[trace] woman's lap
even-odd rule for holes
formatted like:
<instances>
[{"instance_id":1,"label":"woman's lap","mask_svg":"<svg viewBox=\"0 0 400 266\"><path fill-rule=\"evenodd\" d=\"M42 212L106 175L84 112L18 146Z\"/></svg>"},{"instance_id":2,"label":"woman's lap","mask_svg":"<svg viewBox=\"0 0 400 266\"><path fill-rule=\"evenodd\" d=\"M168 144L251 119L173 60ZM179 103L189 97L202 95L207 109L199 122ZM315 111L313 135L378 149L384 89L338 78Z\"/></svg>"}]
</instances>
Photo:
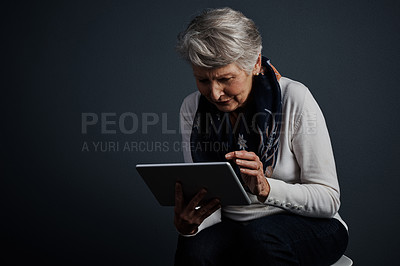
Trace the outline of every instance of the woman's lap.
<instances>
[{"instance_id":1,"label":"woman's lap","mask_svg":"<svg viewBox=\"0 0 400 266\"><path fill-rule=\"evenodd\" d=\"M324 219L304 217L291 214L277 214L253 220L245 225L226 219L215 225L202 231L194 237L185 237L179 236L178 245L175 258L175 265L227 265L234 262L236 266L240 260L243 265L329 265L335 262L345 251L348 239L347 232L343 225L337 219Z\"/></svg>"},{"instance_id":2,"label":"woman's lap","mask_svg":"<svg viewBox=\"0 0 400 266\"><path fill-rule=\"evenodd\" d=\"M175 265L228 265L227 261L231 258L230 254L235 254L234 250L238 247L237 243L239 239L237 234L240 232L240 224L228 219L224 221L203 230L195 236L191 237L187 237L179 236L178 240L178 244L175 256Z\"/></svg>"}]
</instances>

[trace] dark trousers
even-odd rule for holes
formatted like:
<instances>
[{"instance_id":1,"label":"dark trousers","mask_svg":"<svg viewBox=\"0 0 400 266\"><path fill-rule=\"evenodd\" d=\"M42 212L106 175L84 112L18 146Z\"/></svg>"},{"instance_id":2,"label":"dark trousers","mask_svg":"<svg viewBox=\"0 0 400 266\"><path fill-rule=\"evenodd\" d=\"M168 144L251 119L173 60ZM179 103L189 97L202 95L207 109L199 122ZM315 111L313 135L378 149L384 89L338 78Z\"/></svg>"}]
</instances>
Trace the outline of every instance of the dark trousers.
<instances>
[{"instance_id":1,"label":"dark trousers","mask_svg":"<svg viewBox=\"0 0 400 266\"><path fill-rule=\"evenodd\" d=\"M195 236L191 237L179 236L175 259L175 266L206 265L309 265L315 266L320 265L330 265L337 261L343 254L347 246L348 240L348 234L345 228L337 219L310 218L291 214L277 214L256 219L244 224L227 219L202 231Z\"/></svg>"}]
</instances>

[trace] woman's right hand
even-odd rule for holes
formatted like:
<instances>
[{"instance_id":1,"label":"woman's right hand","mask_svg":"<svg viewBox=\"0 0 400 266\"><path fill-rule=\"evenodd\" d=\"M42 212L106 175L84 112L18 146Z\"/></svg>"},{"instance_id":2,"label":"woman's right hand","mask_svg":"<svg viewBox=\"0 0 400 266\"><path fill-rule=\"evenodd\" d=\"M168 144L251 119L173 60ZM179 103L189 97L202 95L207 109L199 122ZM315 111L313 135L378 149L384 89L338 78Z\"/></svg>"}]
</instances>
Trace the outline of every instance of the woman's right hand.
<instances>
[{"instance_id":1,"label":"woman's right hand","mask_svg":"<svg viewBox=\"0 0 400 266\"><path fill-rule=\"evenodd\" d=\"M186 204L184 200L182 189L182 186L178 181L175 186L175 194L174 223L176 228L181 234L186 235L190 235L196 233L200 224L209 216L221 207L220 204L220 200L216 198L204 203L202 201L207 192L204 188L202 189Z\"/></svg>"}]
</instances>

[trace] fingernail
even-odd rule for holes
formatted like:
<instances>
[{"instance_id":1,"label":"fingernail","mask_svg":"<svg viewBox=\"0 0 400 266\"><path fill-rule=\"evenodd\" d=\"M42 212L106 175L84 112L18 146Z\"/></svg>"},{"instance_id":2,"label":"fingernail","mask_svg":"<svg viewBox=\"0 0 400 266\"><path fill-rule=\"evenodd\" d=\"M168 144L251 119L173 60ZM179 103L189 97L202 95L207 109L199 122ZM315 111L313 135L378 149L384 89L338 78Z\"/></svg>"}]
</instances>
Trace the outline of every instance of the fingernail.
<instances>
[{"instance_id":1,"label":"fingernail","mask_svg":"<svg viewBox=\"0 0 400 266\"><path fill-rule=\"evenodd\" d=\"M225 157L227 159L231 158L232 156L232 154L226 154Z\"/></svg>"},{"instance_id":2,"label":"fingernail","mask_svg":"<svg viewBox=\"0 0 400 266\"><path fill-rule=\"evenodd\" d=\"M236 159L236 163L241 163L243 162L239 159Z\"/></svg>"}]
</instances>

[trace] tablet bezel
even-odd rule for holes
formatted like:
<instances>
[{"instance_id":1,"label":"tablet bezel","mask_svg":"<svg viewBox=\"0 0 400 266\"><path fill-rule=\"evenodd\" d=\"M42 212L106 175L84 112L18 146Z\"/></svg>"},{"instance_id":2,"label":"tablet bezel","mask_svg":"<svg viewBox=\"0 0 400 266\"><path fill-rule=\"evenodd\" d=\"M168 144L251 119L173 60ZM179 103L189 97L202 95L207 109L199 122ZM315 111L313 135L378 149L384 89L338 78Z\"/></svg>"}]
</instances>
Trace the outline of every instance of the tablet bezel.
<instances>
[{"instance_id":1,"label":"tablet bezel","mask_svg":"<svg viewBox=\"0 0 400 266\"><path fill-rule=\"evenodd\" d=\"M184 196L187 200L192 197L202 188L206 188L208 192L204 199L205 201L216 197L220 199L223 206L230 205L250 205L251 201L238 178L231 165L227 162L204 162L200 163L174 163L152 164L137 164L136 168L144 181L150 189L161 206L174 206L175 200L175 183L179 181L182 185Z\"/></svg>"}]
</instances>

